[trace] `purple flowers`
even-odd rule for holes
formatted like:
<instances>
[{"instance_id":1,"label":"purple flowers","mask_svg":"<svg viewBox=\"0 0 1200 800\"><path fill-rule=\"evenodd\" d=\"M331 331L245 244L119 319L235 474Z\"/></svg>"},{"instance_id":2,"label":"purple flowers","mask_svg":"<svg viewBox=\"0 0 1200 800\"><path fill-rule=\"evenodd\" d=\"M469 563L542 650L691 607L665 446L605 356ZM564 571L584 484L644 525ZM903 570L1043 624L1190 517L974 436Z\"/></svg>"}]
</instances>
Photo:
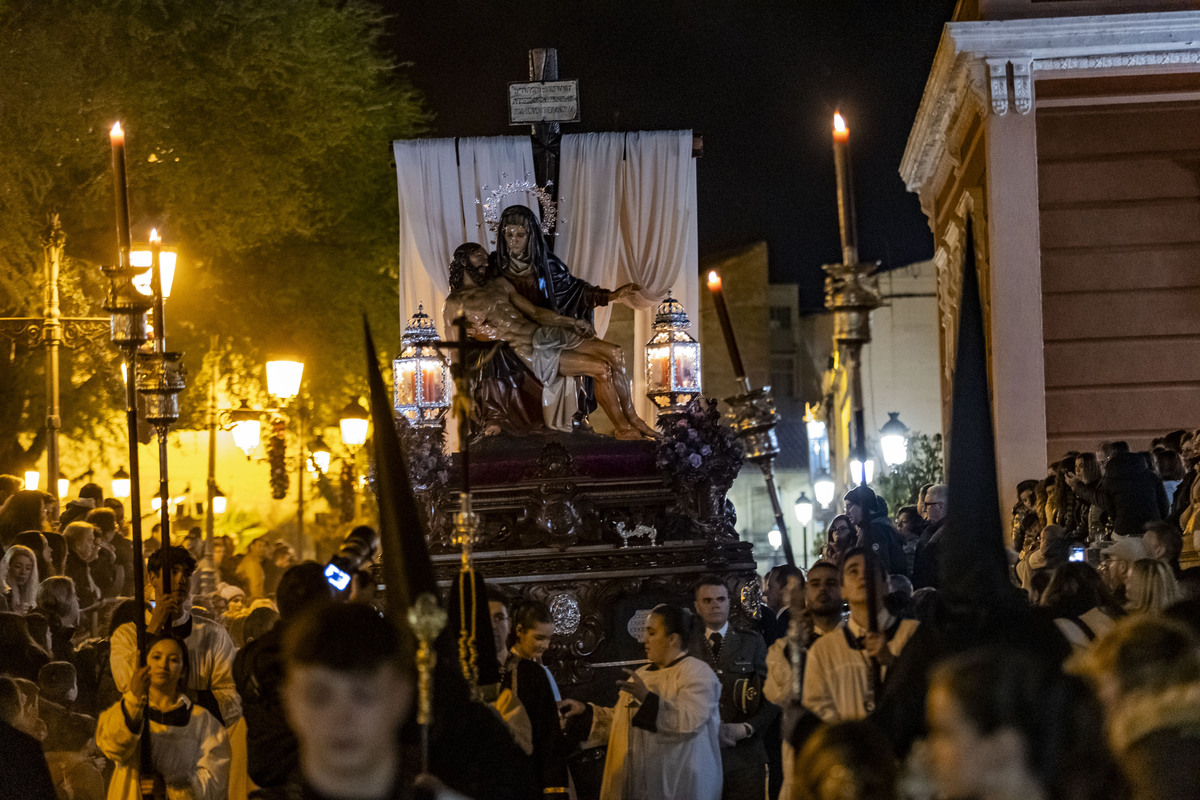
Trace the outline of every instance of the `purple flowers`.
<instances>
[{"instance_id":1,"label":"purple flowers","mask_svg":"<svg viewBox=\"0 0 1200 800\"><path fill-rule=\"evenodd\" d=\"M743 449L732 428L724 422L715 399L696 399L688 405L673 424L664 425L657 457L657 467L671 476L673 482L678 488L688 489L705 483L725 490L731 485L744 460Z\"/></svg>"}]
</instances>

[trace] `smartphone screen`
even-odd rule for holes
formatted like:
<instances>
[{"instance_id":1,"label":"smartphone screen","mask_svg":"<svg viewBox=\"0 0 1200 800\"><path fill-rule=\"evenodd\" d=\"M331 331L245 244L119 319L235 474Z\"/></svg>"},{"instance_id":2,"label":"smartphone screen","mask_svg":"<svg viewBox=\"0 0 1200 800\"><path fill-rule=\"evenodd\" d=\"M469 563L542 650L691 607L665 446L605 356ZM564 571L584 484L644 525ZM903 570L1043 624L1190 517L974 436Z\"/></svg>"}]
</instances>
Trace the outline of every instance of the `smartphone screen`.
<instances>
[{"instance_id":1,"label":"smartphone screen","mask_svg":"<svg viewBox=\"0 0 1200 800\"><path fill-rule=\"evenodd\" d=\"M1075 562L1085 562L1086 558L1085 547L1081 545L1073 545L1070 551L1069 560Z\"/></svg>"}]
</instances>

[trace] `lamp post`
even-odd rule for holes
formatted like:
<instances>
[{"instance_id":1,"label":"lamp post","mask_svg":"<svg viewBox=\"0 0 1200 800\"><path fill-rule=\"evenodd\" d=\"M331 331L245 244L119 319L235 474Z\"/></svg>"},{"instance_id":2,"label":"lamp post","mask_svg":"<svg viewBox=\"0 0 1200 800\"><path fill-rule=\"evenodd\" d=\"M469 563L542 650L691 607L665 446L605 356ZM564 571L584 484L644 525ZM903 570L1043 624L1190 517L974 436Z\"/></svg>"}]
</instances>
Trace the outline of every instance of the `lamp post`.
<instances>
[{"instance_id":1,"label":"lamp post","mask_svg":"<svg viewBox=\"0 0 1200 800\"><path fill-rule=\"evenodd\" d=\"M308 417L307 409L302 399L298 399L304 367L303 362L286 360L267 361L266 369L268 392L279 404L278 413L282 413L291 402L296 402L295 415L298 423L297 492L297 540L294 544L299 552L304 552L304 477L308 459L306 444ZM277 499L285 498L288 484L286 466L286 424L280 416L272 421L271 463L273 496Z\"/></svg>"},{"instance_id":2,"label":"lamp post","mask_svg":"<svg viewBox=\"0 0 1200 800\"><path fill-rule=\"evenodd\" d=\"M804 566L807 570L809 560L808 531L808 527L812 520L814 511L814 507L812 502L803 491L794 504L796 516L802 531L803 559Z\"/></svg>"},{"instance_id":3,"label":"lamp post","mask_svg":"<svg viewBox=\"0 0 1200 800\"><path fill-rule=\"evenodd\" d=\"M115 498L123 500L129 498L131 493L130 476L122 465L112 476L111 483L111 496Z\"/></svg>"},{"instance_id":4,"label":"lamp post","mask_svg":"<svg viewBox=\"0 0 1200 800\"><path fill-rule=\"evenodd\" d=\"M0 318L0 336L15 345L20 344L30 349L40 345L45 351L46 419L46 438L47 476L57 476L60 471L59 433L61 426L60 406L59 347L71 348L85 341L100 340L108 330L110 320L105 317L62 317L60 306L60 274L65 248L65 236L58 215L53 215L42 239L44 286L42 315L38 317L22 317Z\"/></svg>"},{"instance_id":5,"label":"lamp post","mask_svg":"<svg viewBox=\"0 0 1200 800\"><path fill-rule=\"evenodd\" d=\"M355 472L355 460L359 449L366 443L369 427L369 414L357 397L350 401L341 413L339 423L343 444L349 453L342 460L342 469L340 491L342 522L350 522L358 516L358 496Z\"/></svg>"},{"instance_id":6,"label":"lamp post","mask_svg":"<svg viewBox=\"0 0 1200 800\"><path fill-rule=\"evenodd\" d=\"M736 341L724 296L721 276L714 270L708 273L707 285L711 294L740 391L738 395L725 399L731 408L734 419L733 427L743 443L747 460L758 465L763 474L778 530L782 538L787 565L795 565L773 466L780 449L775 429L779 420L770 387L752 390Z\"/></svg>"},{"instance_id":7,"label":"lamp post","mask_svg":"<svg viewBox=\"0 0 1200 800\"><path fill-rule=\"evenodd\" d=\"M156 231L152 230L150 236L150 287L154 313L153 318L154 348L152 352L138 352L137 357L137 369L134 375L138 393L145 399L145 419L155 427L159 452L160 496L164 498L160 511L162 546L165 552L170 543L170 504L164 500L169 497L168 482L168 454L167 437L170 427L179 417L178 395L185 387L185 371L182 364L182 352L167 352L165 338L165 292L169 292L169 285L165 282L161 267L161 241ZM170 593L170 573L165 567L162 582L164 596ZM134 250L130 255L133 264L134 254ZM134 288L139 291L137 285L134 280Z\"/></svg>"},{"instance_id":8,"label":"lamp post","mask_svg":"<svg viewBox=\"0 0 1200 800\"><path fill-rule=\"evenodd\" d=\"M891 468L895 468L905 463L907 459L907 451L909 427L900 421L898 412L889 412L889 419L882 427L880 431L880 443L885 463Z\"/></svg>"},{"instance_id":9,"label":"lamp post","mask_svg":"<svg viewBox=\"0 0 1200 800\"><path fill-rule=\"evenodd\" d=\"M676 413L701 394L700 344L688 332L689 320L683 307L669 292L667 298L658 306L652 336L645 346L646 378L646 394L662 415Z\"/></svg>"}]
</instances>

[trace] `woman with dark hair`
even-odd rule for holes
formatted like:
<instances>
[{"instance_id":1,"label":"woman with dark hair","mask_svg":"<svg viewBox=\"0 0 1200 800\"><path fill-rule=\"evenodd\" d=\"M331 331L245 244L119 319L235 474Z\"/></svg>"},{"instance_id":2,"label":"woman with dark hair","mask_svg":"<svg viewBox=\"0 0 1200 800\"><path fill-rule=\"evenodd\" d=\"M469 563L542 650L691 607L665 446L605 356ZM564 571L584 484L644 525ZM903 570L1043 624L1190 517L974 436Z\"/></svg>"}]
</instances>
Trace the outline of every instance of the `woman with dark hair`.
<instances>
[{"instance_id":1,"label":"woman with dark hair","mask_svg":"<svg viewBox=\"0 0 1200 800\"><path fill-rule=\"evenodd\" d=\"M117 766L109 784L108 800L140 800L139 779L140 737L143 731L143 719L147 718L153 766L169 797L193 800L217 800L227 797L229 773L230 745L223 726L206 710L190 701L182 689L188 673L188 650L182 641L167 634L152 638L147 651L146 664L133 670L128 689L119 701L100 715L96 735L96 744Z\"/></svg>"},{"instance_id":2,"label":"woman with dark hair","mask_svg":"<svg viewBox=\"0 0 1200 800\"><path fill-rule=\"evenodd\" d=\"M1057 568L1040 600L1040 605L1046 608L1054 617L1057 626L1070 643L1075 652L1086 650L1092 642L1108 633L1124 613L1116 602L1099 572L1088 564L1081 562L1069 562Z\"/></svg>"},{"instance_id":3,"label":"woman with dark hair","mask_svg":"<svg viewBox=\"0 0 1200 800\"><path fill-rule=\"evenodd\" d=\"M553 677L541 661L552 640L554 627L547 604L537 601L527 601L515 606L513 613L515 641L501 676L501 687L510 689L524 707L531 728L530 745L535 774L543 792L567 792L569 780L566 758L570 750L559 719L559 704L561 697ZM577 712L582 711L582 705L567 704ZM514 732L523 737L524 731Z\"/></svg>"},{"instance_id":4,"label":"woman with dark hair","mask_svg":"<svg viewBox=\"0 0 1200 800\"><path fill-rule=\"evenodd\" d=\"M614 709L591 706L591 730L585 747L609 744L600 800L631 798L642 800L718 800L722 790L722 763L718 740L720 681L705 662L687 654L686 647L691 625L690 614L679 606L659 605L646 618L644 645L650 664L635 671L626 669L627 678L618 682L620 696Z\"/></svg>"},{"instance_id":5,"label":"woman with dark hair","mask_svg":"<svg viewBox=\"0 0 1200 800\"><path fill-rule=\"evenodd\" d=\"M24 531L44 531L47 527L45 501L43 492L32 490L21 490L10 497L0 510L0 546L8 547L16 535Z\"/></svg>"},{"instance_id":6,"label":"woman with dark hair","mask_svg":"<svg viewBox=\"0 0 1200 800\"><path fill-rule=\"evenodd\" d=\"M11 612L0 612L0 673L6 673L15 677L36 681L40 668L52 660L49 654L30 633L25 617Z\"/></svg>"},{"instance_id":7,"label":"woman with dark hair","mask_svg":"<svg viewBox=\"0 0 1200 800\"><path fill-rule=\"evenodd\" d=\"M53 575L61 576L65 574L67 558L69 547L66 539L62 534L52 531L44 531L43 536L47 539L51 554L48 576Z\"/></svg>"},{"instance_id":8,"label":"woman with dark hair","mask_svg":"<svg viewBox=\"0 0 1200 800\"><path fill-rule=\"evenodd\" d=\"M1072 488L1081 508L1081 519L1086 520L1087 535L1090 541L1097 542L1104 537L1107 515L1098 493L1098 489L1102 476L1101 466L1094 452L1086 452L1078 455L1075 460L1075 471L1066 475L1067 484Z\"/></svg>"},{"instance_id":9,"label":"woman with dark hair","mask_svg":"<svg viewBox=\"0 0 1200 800\"><path fill-rule=\"evenodd\" d=\"M781 800L895 800L898 768L890 743L878 728L865 721L847 721L822 726L813 733L795 760L794 774L798 776L790 796Z\"/></svg>"},{"instance_id":10,"label":"woman with dark hair","mask_svg":"<svg viewBox=\"0 0 1200 800\"><path fill-rule=\"evenodd\" d=\"M857 534L849 517L844 514L839 514L832 519L827 529L826 536L826 543L822 549L821 559L840 565L842 556L847 551L857 545Z\"/></svg>"},{"instance_id":11,"label":"woman with dark hair","mask_svg":"<svg viewBox=\"0 0 1200 800\"><path fill-rule=\"evenodd\" d=\"M1063 675L1058 666L1011 649L990 647L968 652L942 662L932 673L928 698L929 754L935 783L943 796L981 800L1095 800L1122 797L1122 779L1103 738L1103 718L1100 704L1081 679Z\"/></svg>"}]
</instances>

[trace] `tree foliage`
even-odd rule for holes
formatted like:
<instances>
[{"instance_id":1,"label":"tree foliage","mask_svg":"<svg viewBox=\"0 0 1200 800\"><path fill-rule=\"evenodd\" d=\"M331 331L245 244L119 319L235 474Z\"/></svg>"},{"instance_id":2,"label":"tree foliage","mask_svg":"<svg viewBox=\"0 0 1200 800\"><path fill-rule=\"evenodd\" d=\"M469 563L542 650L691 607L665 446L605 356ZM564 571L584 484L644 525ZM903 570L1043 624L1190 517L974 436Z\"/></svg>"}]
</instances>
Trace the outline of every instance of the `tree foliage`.
<instances>
[{"instance_id":1,"label":"tree foliage","mask_svg":"<svg viewBox=\"0 0 1200 800\"><path fill-rule=\"evenodd\" d=\"M890 514L895 515L899 508L916 502L921 485L944 482L943 451L943 437L939 434L929 435L913 432L908 439L908 457L905 463L876 480L876 492L887 501Z\"/></svg>"},{"instance_id":2,"label":"tree foliage","mask_svg":"<svg viewBox=\"0 0 1200 800\"><path fill-rule=\"evenodd\" d=\"M332 416L358 388L362 370L361 313L390 322L395 316L396 193L388 143L421 133L430 119L401 67L379 49L383 18L361 0L194 0L185 4L155 0L11 0L0 5L0 171L0 316L39 316L42 296L40 234L51 212L61 214L71 262L64 271L65 314L101 316L103 290L96 265L116 260L108 129L119 118L127 131L129 190L134 238L144 240L152 226L180 248L180 268L167 312L168 345L188 353L191 387L180 400L186 419L195 424L206 399L206 352L215 333L237 360L222 359L230 391L254 394L262 360L285 351L303 359L318 418ZM86 439L119 408L120 382L110 347L64 353L64 433ZM10 350L0 361L0 471L15 469L22 458L17 441L27 442L45 416L39 354Z\"/></svg>"}]
</instances>

